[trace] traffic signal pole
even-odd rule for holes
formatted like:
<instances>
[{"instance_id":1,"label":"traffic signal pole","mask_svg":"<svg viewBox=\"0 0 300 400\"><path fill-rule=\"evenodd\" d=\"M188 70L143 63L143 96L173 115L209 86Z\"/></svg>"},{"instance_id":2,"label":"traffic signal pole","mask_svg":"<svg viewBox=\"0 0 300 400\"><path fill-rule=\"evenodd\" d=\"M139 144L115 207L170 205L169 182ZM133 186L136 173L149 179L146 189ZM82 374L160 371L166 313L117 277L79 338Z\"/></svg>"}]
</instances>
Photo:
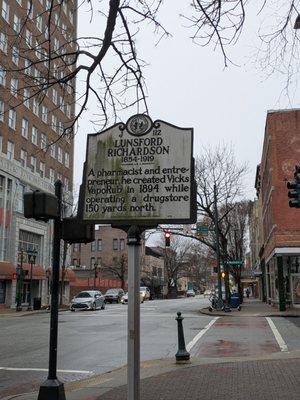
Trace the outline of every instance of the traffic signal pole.
<instances>
[{"instance_id":1,"label":"traffic signal pole","mask_svg":"<svg viewBox=\"0 0 300 400\"><path fill-rule=\"evenodd\" d=\"M220 310L221 309L223 305L222 294L222 282L221 277L220 256L220 246L218 222L218 218L217 199L217 188L215 183L214 185L214 223L215 227L216 245L216 255L217 265L218 285L218 293L217 306Z\"/></svg>"},{"instance_id":2,"label":"traffic signal pole","mask_svg":"<svg viewBox=\"0 0 300 400\"><path fill-rule=\"evenodd\" d=\"M48 377L46 381L40 386L38 400L65 400L64 384L57 379L57 349L58 327L58 309L59 287L60 250L61 234L62 221L61 220L62 190L62 182L58 180L55 183L55 195L58 200L58 215L54 220L53 247L52 274L51 297L50 331L49 354Z\"/></svg>"}]
</instances>

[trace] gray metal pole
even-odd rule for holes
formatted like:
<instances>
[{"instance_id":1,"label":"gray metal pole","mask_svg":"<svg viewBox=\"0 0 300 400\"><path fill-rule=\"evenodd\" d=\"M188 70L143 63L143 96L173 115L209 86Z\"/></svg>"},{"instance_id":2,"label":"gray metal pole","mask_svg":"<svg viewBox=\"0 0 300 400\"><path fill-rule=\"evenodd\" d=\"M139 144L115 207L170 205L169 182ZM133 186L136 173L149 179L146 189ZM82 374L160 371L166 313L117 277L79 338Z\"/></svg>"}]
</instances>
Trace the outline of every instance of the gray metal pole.
<instances>
[{"instance_id":1,"label":"gray metal pole","mask_svg":"<svg viewBox=\"0 0 300 400\"><path fill-rule=\"evenodd\" d=\"M127 341L128 345L127 352L127 366L128 370L127 375L128 384L127 397L128 400L140 400L140 270L139 261L140 239L140 232L138 226L131 226L128 231L127 243L128 247L128 337Z\"/></svg>"},{"instance_id":2,"label":"gray metal pole","mask_svg":"<svg viewBox=\"0 0 300 400\"><path fill-rule=\"evenodd\" d=\"M217 188L215 183L214 186L214 223L215 227L216 243L216 252L217 264L218 284L218 299L217 304L220 309L222 306L222 283L221 278L220 257L220 248L219 237L218 218L217 197Z\"/></svg>"}]
</instances>

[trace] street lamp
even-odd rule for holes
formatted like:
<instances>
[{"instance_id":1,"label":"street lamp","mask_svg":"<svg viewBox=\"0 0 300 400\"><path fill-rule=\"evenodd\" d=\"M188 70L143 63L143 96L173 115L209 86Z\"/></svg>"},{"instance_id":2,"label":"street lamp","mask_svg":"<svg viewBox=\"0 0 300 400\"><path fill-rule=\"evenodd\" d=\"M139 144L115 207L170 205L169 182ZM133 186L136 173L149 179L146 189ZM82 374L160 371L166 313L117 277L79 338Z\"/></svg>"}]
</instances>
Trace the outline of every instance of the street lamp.
<instances>
[{"instance_id":1,"label":"street lamp","mask_svg":"<svg viewBox=\"0 0 300 400\"><path fill-rule=\"evenodd\" d=\"M94 291L96 288L96 279L98 276L98 265L96 262L94 265Z\"/></svg>"},{"instance_id":2,"label":"street lamp","mask_svg":"<svg viewBox=\"0 0 300 400\"><path fill-rule=\"evenodd\" d=\"M30 285L29 300L28 304L27 311L31 311L33 310L32 303L32 276L33 266L35 263L37 252L36 250L29 250L28 252L27 250L28 261L30 264Z\"/></svg>"},{"instance_id":3,"label":"street lamp","mask_svg":"<svg viewBox=\"0 0 300 400\"><path fill-rule=\"evenodd\" d=\"M18 257L17 269L16 270L17 274L16 291L16 311L22 311L22 298L23 278L23 250L22 248ZM20 260L20 264L19 262Z\"/></svg>"}]
</instances>

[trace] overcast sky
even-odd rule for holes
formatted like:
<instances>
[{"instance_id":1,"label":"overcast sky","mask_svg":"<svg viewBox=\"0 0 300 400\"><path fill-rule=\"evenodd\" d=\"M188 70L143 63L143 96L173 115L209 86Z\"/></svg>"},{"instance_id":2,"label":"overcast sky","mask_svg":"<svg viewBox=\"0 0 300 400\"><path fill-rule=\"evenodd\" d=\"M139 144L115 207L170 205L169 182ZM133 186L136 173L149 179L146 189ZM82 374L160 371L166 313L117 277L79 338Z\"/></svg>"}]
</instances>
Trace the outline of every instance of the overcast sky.
<instances>
[{"instance_id":1,"label":"overcast sky","mask_svg":"<svg viewBox=\"0 0 300 400\"><path fill-rule=\"evenodd\" d=\"M138 47L149 64L145 72L147 82L150 116L153 120L161 119L181 127L194 127L194 148L195 156L200 153L202 146L216 146L220 143L227 143L233 146L238 161L249 163L249 173L245 182L246 188L246 197L251 199L255 197L254 183L256 166L260 161L266 116L267 110L300 106L299 102L289 103L286 97L281 94L284 76L274 75L267 79L254 65L255 48L258 44L255 34L260 24L254 9L249 13L246 22L246 28L238 44L228 50L230 57L238 66L230 66L224 70L222 55L210 47L203 48L192 43L189 37L192 33L183 27L184 21L179 18L180 9L179 5L183 1L166 0L161 19L172 33L173 37L162 41L157 48L153 46L153 35L146 31L138 42ZM88 122L94 111L93 105L80 123L75 143L75 170L74 174L75 190L81 182L83 164L85 157L86 134L94 132L92 125ZM94 34L100 36L97 32L99 24L89 25L89 15L80 10L78 20L78 35ZM126 112L120 117L125 121L139 110L132 110L130 114ZM80 90L81 83L77 83Z\"/></svg>"}]
</instances>

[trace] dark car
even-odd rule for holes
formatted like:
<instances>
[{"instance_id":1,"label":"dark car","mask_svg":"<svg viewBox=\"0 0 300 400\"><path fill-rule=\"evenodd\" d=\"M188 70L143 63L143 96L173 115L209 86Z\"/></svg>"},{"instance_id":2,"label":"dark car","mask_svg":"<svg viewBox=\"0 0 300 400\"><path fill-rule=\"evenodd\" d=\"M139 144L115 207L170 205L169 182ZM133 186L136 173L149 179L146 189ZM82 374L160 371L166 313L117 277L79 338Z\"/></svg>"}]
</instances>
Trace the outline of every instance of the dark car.
<instances>
[{"instance_id":1,"label":"dark car","mask_svg":"<svg viewBox=\"0 0 300 400\"><path fill-rule=\"evenodd\" d=\"M121 298L123 297L125 293L123 289L113 288L107 290L104 296L107 303L111 303L116 302L114 303L119 303L121 302Z\"/></svg>"}]
</instances>

